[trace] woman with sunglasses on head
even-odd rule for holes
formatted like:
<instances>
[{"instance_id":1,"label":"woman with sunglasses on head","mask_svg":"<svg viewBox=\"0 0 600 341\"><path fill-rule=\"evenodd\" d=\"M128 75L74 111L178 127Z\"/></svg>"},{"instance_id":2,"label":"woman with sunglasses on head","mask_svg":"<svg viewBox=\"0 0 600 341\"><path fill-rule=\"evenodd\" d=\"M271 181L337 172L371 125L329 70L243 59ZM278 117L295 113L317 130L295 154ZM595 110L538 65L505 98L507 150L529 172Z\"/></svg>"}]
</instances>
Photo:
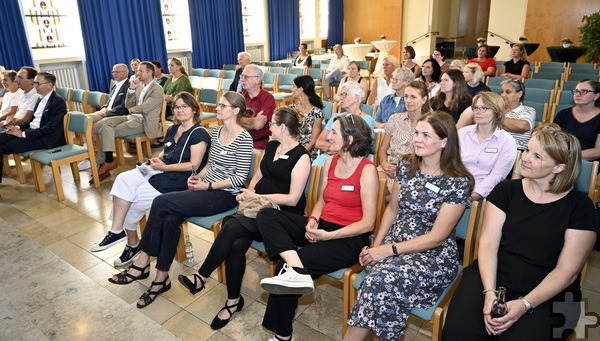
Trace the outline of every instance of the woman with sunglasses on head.
<instances>
[{"instance_id":1,"label":"woman with sunglasses on head","mask_svg":"<svg viewBox=\"0 0 600 341\"><path fill-rule=\"evenodd\" d=\"M561 110L555 117L553 122L557 124L564 130L576 136L581 144L583 160L596 160L600 159L600 82L595 80L583 80L578 83L576 87L572 92L575 105L574 107Z\"/></svg>"},{"instance_id":2,"label":"woman with sunglasses on head","mask_svg":"<svg viewBox=\"0 0 600 341\"><path fill-rule=\"evenodd\" d=\"M149 278L151 257L157 257L155 278L150 287L138 300L137 307L143 308L151 304L158 296L171 289L171 282L169 278L169 270L174 258L181 230L180 225L188 218L194 216L211 216L234 208L237 204L236 198L244 184L250 170L252 155L252 137L241 125L241 117L247 110L245 100L241 94L229 91L224 93L217 105L217 117L224 124L212 130L208 163L200 172L189 177L187 181L188 190L163 194L155 198L152 204L147 224L139 244L140 254L128 269L109 278L109 282L121 285L129 284L137 280Z\"/></svg>"},{"instance_id":3,"label":"woman with sunglasses on head","mask_svg":"<svg viewBox=\"0 0 600 341\"><path fill-rule=\"evenodd\" d=\"M474 96L480 92L485 91L491 91L489 87L484 83L482 81L484 75L482 70L478 63L469 63L461 69L467 85L467 89L470 95Z\"/></svg>"},{"instance_id":4,"label":"woman with sunglasses on head","mask_svg":"<svg viewBox=\"0 0 600 341\"><path fill-rule=\"evenodd\" d=\"M303 216L306 203L304 191L310 171L310 160L307 152L299 142L300 132L305 119L293 109L287 107L283 107L276 110L269 125L273 137L266 147L264 156L247 189L242 189L236 199L240 202L260 197L269 199L278 204L283 212ZM244 301L241 292L242 281L246 267L246 252L253 240L263 241L256 225L261 221L241 215L236 215L224 218L222 228L215 240L198 272L188 276L179 275L178 281L194 295L204 289L207 280L212 272L225 262L227 283L227 300L224 306L214 318L210 326L215 330L222 328L227 324L235 312L241 311Z\"/></svg>"},{"instance_id":5,"label":"woman with sunglasses on head","mask_svg":"<svg viewBox=\"0 0 600 341\"><path fill-rule=\"evenodd\" d=\"M349 114L335 119L328 137L331 143L330 148L336 155L328 159L323 169L318 199L308 219L304 216L267 208L258 212L257 219L259 232L263 237L266 250L271 260L280 259L277 267L278 275L273 277L265 278L261 281L261 287L270 293L262 326L276 334L271 340L290 340L292 336L292 324L300 296L314 291L313 277L317 277L355 264L361 249L368 244L369 236L375 221L378 180L375 166L364 156L368 151L372 142L371 129L358 115Z\"/></svg>"},{"instance_id":6,"label":"woman with sunglasses on head","mask_svg":"<svg viewBox=\"0 0 600 341\"><path fill-rule=\"evenodd\" d=\"M373 117L363 112L360 108L360 100L364 94L362 87L357 82L346 82L339 88L338 95L340 102L340 106L344 109L343 113L333 116L327 123L321 132L316 143L316 147L323 153L313 161L313 165L324 165L327 159L336 152L330 149L332 145L329 136L336 117L349 114L353 114L363 119L371 130L373 132L375 121Z\"/></svg>"},{"instance_id":7,"label":"woman with sunglasses on head","mask_svg":"<svg viewBox=\"0 0 600 341\"><path fill-rule=\"evenodd\" d=\"M399 340L406 330L406 322L413 308L429 308L456 276L458 271L458 251L453 230L468 204L468 197L473 185L473 178L461 161L459 141L453 118L445 112L437 111L421 116L416 125L414 137L415 149L413 153L403 155L399 163L390 201L384 213L372 247L364 247L359 256L359 263L366 267L369 274L362 283L349 320L345 341L365 340L371 330L377 340Z\"/></svg>"},{"instance_id":8,"label":"woman with sunglasses on head","mask_svg":"<svg viewBox=\"0 0 600 341\"><path fill-rule=\"evenodd\" d=\"M481 92L474 97L471 109L473 111L475 124L459 129L460 152L463 162L475 179L475 186L469 197L470 201L480 200L486 197L490 192L500 181L504 180L511 170L515 162L517 151L515 139L506 131L502 129L505 110L504 103L500 95L490 92Z\"/></svg>"},{"instance_id":9,"label":"woman with sunglasses on head","mask_svg":"<svg viewBox=\"0 0 600 341\"><path fill-rule=\"evenodd\" d=\"M516 79L526 79L528 76L531 69L530 64L528 60L527 53L523 44L513 44L511 48L511 59L504 63L503 66L498 73L500 77L506 77Z\"/></svg>"},{"instance_id":10,"label":"woman with sunglasses on head","mask_svg":"<svg viewBox=\"0 0 600 341\"><path fill-rule=\"evenodd\" d=\"M450 303L443 334L444 340L521 340L544 341L553 339L553 327L560 326L566 330L574 328L579 318L581 294L580 272L594 245L598 228L593 204L586 194L573 189L581 170L581 151L579 142L573 135L546 126L534 132L522 156L521 174L524 179L504 181L497 185L487 197L478 252L478 259L464 269L461 281ZM506 302L496 302L499 290L503 293ZM561 305L560 314L555 310Z\"/></svg>"},{"instance_id":11,"label":"woman with sunglasses on head","mask_svg":"<svg viewBox=\"0 0 600 341\"><path fill-rule=\"evenodd\" d=\"M122 173L117 176L110 193L113 202L112 219L111 229L102 241L91 248L92 252L102 251L127 238L127 243L120 257L114 261L114 266L125 266L131 263L140 251L137 230L139 222L151 206L153 199L164 193L187 190L187 182L191 169L201 169L206 165L210 143L210 137L207 131L199 125L200 119L200 106L193 96L185 91L175 97L174 114L175 124L168 129L165 135L165 146L163 151L156 157L151 158L143 168L136 168Z\"/></svg>"}]
</instances>

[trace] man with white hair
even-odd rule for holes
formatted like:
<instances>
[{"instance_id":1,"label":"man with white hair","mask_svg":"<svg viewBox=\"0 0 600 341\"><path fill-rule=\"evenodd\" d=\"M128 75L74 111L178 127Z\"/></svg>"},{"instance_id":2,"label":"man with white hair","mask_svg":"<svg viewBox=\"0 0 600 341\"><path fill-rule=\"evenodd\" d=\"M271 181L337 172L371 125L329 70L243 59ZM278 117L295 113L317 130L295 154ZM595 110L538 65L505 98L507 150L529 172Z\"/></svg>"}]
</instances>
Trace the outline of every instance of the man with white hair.
<instances>
[{"instance_id":1,"label":"man with white hair","mask_svg":"<svg viewBox=\"0 0 600 341\"><path fill-rule=\"evenodd\" d=\"M240 81L239 83L240 77L244 69L247 65L251 64L251 57L249 53L244 51L239 53L238 52L237 62L238 60L239 67L236 71L234 79L229 88L229 91L233 91L240 92L242 91L242 85Z\"/></svg>"}]
</instances>

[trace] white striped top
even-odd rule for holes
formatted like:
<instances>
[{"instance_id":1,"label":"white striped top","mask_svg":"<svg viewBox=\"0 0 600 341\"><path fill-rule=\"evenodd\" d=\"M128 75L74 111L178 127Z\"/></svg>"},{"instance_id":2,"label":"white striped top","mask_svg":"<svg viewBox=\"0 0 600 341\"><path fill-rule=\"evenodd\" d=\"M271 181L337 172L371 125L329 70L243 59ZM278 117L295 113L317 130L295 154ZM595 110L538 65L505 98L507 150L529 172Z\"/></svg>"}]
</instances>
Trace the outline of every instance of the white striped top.
<instances>
[{"instance_id":1,"label":"white striped top","mask_svg":"<svg viewBox=\"0 0 600 341\"><path fill-rule=\"evenodd\" d=\"M251 165L253 141L251 136L246 130L242 130L235 138L232 142L226 145L221 144L218 138L223 125L213 129L211 136L211 144L209 153L208 166L209 168L203 181L212 183L226 179L229 179L232 187L221 189L233 195L239 194L240 190L244 185L249 173Z\"/></svg>"}]
</instances>

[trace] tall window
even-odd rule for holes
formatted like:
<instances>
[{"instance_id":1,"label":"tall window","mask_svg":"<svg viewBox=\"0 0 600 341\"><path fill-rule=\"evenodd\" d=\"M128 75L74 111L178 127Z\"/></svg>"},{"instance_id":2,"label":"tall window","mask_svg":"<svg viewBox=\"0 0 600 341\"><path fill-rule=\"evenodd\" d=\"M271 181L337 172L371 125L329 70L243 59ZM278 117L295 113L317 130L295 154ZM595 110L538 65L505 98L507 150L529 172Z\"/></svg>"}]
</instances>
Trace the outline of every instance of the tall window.
<instances>
[{"instance_id":1,"label":"tall window","mask_svg":"<svg viewBox=\"0 0 600 341\"><path fill-rule=\"evenodd\" d=\"M318 0L319 2L319 15L320 19L319 26L319 37L324 38L328 37L328 32L329 4L329 0Z\"/></svg>"},{"instance_id":2,"label":"tall window","mask_svg":"<svg viewBox=\"0 0 600 341\"><path fill-rule=\"evenodd\" d=\"M316 30L316 21L317 15L315 5L315 0L299 0L300 15L300 38L314 38Z\"/></svg>"}]
</instances>

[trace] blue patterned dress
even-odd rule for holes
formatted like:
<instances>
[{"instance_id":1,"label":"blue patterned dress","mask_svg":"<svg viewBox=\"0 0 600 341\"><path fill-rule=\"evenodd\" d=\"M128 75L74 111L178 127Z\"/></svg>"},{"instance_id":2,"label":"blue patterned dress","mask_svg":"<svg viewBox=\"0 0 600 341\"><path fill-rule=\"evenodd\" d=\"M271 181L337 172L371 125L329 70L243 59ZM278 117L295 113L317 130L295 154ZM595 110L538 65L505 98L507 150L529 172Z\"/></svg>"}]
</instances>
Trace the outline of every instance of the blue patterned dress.
<instances>
[{"instance_id":1,"label":"blue patterned dress","mask_svg":"<svg viewBox=\"0 0 600 341\"><path fill-rule=\"evenodd\" d=\"M441 293L457 275L458 254L454 230L441 246L423 252L406 254L386 258L367 268L369 274L362 283L348 323L353 326L370 329L382 340L396 340L403 336L407 320L413 308L427 308L433 305ZM398 197L399 211L397 219L384 239L384 244L409 240L430 232L443 203L467 205L470 185L469 179L427 175L418 170L415 177L408 179L407 174L410 163L405 159L400 159L396 181L400 183L400 189Z\"/></svg>"}]
</instances>

